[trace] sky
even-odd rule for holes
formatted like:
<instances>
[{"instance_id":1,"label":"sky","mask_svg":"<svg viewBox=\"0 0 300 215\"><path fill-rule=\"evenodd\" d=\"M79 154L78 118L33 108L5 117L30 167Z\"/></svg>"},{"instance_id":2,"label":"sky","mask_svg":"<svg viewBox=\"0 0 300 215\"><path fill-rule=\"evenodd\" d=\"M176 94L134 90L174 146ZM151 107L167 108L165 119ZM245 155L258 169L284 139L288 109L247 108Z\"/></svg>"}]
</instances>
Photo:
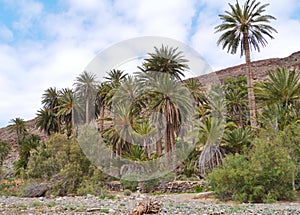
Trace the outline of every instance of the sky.
<instances>
[{"instance_id":1,"label":"sky","mask_svg":"<svg viewBox=\"0 0 300 215\"><path fill-rule=\"evenodd\" d=\"M177 40L195 49L208 63L214 71L220 69L244 63L244 59L239 54L233 55L229 54L216 44L219 34L215 34L214 27L221 23L218 15L229 9L228 2L234 4L236 0L125 0L0 0L0 127L8 126L10 119L18 117L28 120L32 119L41 107L41 96L48 87L71 87L75 79L85 68L97 54L109 47L124 40L144 36L153 36L166 37ZM252 60L257 60L275 57L285 57L300 50L300 0L261 0L262 3L270 3L265 12L276 17L276 21L272 21L271 25L279 32L274 34L275 40L268 40L269 44L258 53L253 52L251 56Z\"/></svg>"}]
</instances>

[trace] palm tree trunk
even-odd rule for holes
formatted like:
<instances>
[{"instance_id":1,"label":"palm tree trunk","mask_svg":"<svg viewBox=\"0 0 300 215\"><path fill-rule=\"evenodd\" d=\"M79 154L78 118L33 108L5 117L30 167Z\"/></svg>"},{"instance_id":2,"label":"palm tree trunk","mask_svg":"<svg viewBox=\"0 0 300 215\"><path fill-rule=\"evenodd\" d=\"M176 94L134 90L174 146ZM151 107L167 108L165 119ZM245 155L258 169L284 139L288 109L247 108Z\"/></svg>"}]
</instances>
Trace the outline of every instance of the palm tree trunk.
<instances>
[{"instance_id":1,"label":"palm tree trunk","mask_svg":"<svg viewBox=\"0 0 300 215\"><path fill-rule=\"evenodd\" d=\"M90 123L89 122L89 99L87 95L86 99L85 103L86 101L86 109L85 112L86 110L85 116L86 114L86 124Z\"/></svg>"},{"instance_id":2,"label":"palm tree trunk","mask_svg":"<svg viewBox=\"0 0 300 215\"><path fill-rule=\"evenodd\" d=\"M104 129L104 120L103 119L105 115L105 107L106 106L102 105L100 111L100 129L101 135Z\"/></svg>"},{"instance_id":3,"label":"palm tree trunk","mask_svg":"<svg viewBox=\"0 0 300 215\"><path fill-rule=\"evenodd\" d=\"M252 128L256 127L257 126L256 115L256 107L254 91L253 86L253 73L251 65L250 54L250 49L248 35L248 31L245 31L244 34L244 43L245 49L246 67L247 76L248 92L248 96L250 116L250 124Z\"/></svg>"},{"instance_id":4,"label":"palm tree trunk","mask_svg":"<svg viewBox=\"0 0 300 215\"><path fill-rule=\"evenodd\" d=\"M174 134L175 130L173 126L171 126L170 129L170 133L171 147L171 151L175 151L176 144L175 141L175 132Z\"/></svg>"},{"instance_id":5,"label":"palm tree trunk","mask_svg":"<svg viewBox=\"0 0 300 215\"><path fill-rule=\"evenodd\" d=\"M72 130L71 128L73 135L73 139L75 139L75 116L74 105L72 106L71 117L71 124Z\"/></svg>"},{"instance_id":6,"label":"palm tree trunk","mask_svg":"<svg viewBox=\"0 0 300 215\"><path fill-rule=\"evenodd\" d=\"M56 116L57 120L58 133L61 134L61 126L60 117L59 116ZM55 114L57 115L57 113Z\"/></svg>"},{"instance_id":7,"label":"palm tree trunk","mask_svg":"<svg viewBox=\"0 0 300 215\"><path fill-rule=\"evenodd\" d=\"M121 157L122 149L122 144L123 146L122 141L119 141L117 144L116 149L116 153L117 157Z\"/></svg>"},{"instance_id":8,"label":"palm tree trunk","mask_svg":"<svg viewBox=\"0 0 300 215\"><path fill-rule=\"evenodd\" d=\"M165 135L165 151L166 153L170 152L171 148L171 144L170 131L170 125L167 123Z\"/></svg>"},{"instance_id":9,"label":"palm tree trunk","mask_svg":"<svg viewBox=\"0 0 300 215\"><path fill-rule=\"evenodd\" d=\"M156 141L156 152L157 156L160 156L162 153L162 138L158 138L160 139Z\"/></svg>"},{"instance_id":10,"label":"palm tree trunk","mask_svg":"<svg viewBox=\"0 0 300 215\"><path fill-rule=\"evenodd\" d=\"M21 155L20 141L20 132L17 130L16 134L17 132L17 145L19 156Z\"/></svg>"},{"instance_id":11,"label":"palm tree trunk","mask_svg":"<svg viewBox=\"0 0 300 215\"><path fill-rule=\"evenodd\" d=\"M176 147L175 132L174 125L172 125L170 129L170 136L171 144L172 160L171 158L172 164L172 168L175 169L176 167Z\"/></svg>"}]
</instances>

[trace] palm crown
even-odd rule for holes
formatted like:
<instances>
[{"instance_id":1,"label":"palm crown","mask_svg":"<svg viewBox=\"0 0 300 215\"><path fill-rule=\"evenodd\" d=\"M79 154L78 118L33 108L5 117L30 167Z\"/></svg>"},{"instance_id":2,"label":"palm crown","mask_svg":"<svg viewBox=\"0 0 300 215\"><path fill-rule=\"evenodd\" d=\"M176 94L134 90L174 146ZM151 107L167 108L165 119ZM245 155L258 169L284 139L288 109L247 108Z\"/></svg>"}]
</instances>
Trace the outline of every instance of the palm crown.
<instances>
[{"instance_id":1,"label":"palm crown","mask_svg":"<svg viewBox=\"0 0 300 215\"><path fill-rule=\"evenodd\" d=\"M231 11L225 11L225 14L219 15L219 16L223 23L215 27L216 32L224 32L220 37L216 44L220 45L221 43L224 50L227 46L227 51L234 55L240 45L241 50L241 57L245 52L245 40L249 40L250 47L253 47L255 50L260 51L260 44L265 48L267 41L264 37L265 35L273 39L272 32L277 32L274 28L267 24L273 19L274 21L276 18L270 15L262 15L266 8L269 4L260 5L260 2L253 1L247 0L242 8L237 0L235 6L229 3Z\"/></svg>"}]
</instances>

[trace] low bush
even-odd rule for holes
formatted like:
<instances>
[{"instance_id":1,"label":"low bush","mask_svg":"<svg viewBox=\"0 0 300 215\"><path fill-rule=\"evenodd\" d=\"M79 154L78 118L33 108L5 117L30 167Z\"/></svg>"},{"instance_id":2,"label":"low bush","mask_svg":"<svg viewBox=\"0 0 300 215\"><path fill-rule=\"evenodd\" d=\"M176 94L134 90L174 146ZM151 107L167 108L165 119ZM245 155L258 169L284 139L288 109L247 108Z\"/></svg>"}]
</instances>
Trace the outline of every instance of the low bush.
<instances>
[{"instance_id":1,"label":"low bush","mask_svg":"<svg viewBox=\"0 0 300 215\"><path fill-rule=\"evenodd\" d=\"M132 174L130 175L126 175L120 179L120 183L121 183L124 190L127 189L133 192L135 192L137 190L138 184L138 180L139 176L137 175Z\"/></svg>"},{"instance_id":2,"label":"low bush","mask_svg":"<svg viewBox=\"0 0 300 215\"><path fill-rule=\"evenodd\" d=\"M217 197L224 200L231 199L240 202L271 202L279 200L289 200L293 199L292 185L296 169L286 148L279 144L266 140L257 140L253 148L249 152L242 155L238 154L228 156L224 161L224 165L217 168L210 174L208 175L208 179L215 192Z\"/></svg>"},{"instance_id":3,"label":"low bush","mask_svg":"<svg viewBox=\"0 0 300 215\"><path fill-rule=\"evenodd\" d=\"M93 165L91 163L83 153L79 145L74 140L68 139L63 135L55 134L50 137L50 139L44 143L39 145L36 152L31 156L26 170L24 176L27 179L34 179L42 181L49 181L51 185L51 189L47 193L61 196L70 194L85 195L87 194L102 195L103 182L108 177L104 174Z\"/></svg>"},{"instance_id":4,"label":"low bush","mask_svg":"<svg viewBox=\"0 0 300 215\"><path fill-rule=\"evenodd\" d=\"M124 191L124 195L127 196L131 196L132 192L128 189L127 189L125 190Z\"/></svg>"}]
</instances>

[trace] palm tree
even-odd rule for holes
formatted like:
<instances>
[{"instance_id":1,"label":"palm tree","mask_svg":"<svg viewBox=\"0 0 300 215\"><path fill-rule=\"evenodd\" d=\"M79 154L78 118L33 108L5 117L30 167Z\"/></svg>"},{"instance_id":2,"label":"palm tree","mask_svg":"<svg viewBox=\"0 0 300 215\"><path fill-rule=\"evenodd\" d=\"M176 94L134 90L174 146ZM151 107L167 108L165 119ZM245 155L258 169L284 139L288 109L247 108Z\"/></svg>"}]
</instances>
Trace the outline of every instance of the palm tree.
<instances>
[{"instance_id":1,"label":"palm tree","mask_svg":"<svg viewBox=\"0 0 300 215\"><path fill-rule=\"evenodd\" d=\"M262 112L260 115L260 119L264 126L272 128L276 133L279 130L283 130L286 126L298 120L299 119L300 91L300 72L296 70L292 70L290 71L286 68L278 68L274 71L269 73L267 81L258 83L255 87L255 91L260 107L263 107Z\"/></svg>"},{"instance_id":2,"label":"palm tree","mask_svg":"<svg viewBox=\"0 0 300 215\"><path fill-rule=\"evenodd\" d=\"M245 128L239 127L232 130L227 129L224 133L223 140L225 143L224 149L228 152L226 153L241 153L244 148L249 146L252 140L252 138L254 134L252 130L248 128Z\"/></svg>"},{"instance_id":3,"label":"palm tree","mask_svg":"<svg viewBox=\"0 0 300 215\"><path fill-rule=\"evenodd\" d=\"M108 107L111 107L112 103L112 101L116 92L119 88L123 82L123 81L127 79L127 76L128 74L121 70L117 69L110 70L112 71L107 72L107 76L103 78L106 80L103 83L109 86L109 89L107 89L108 92L106 96L105 102Z\"/></svg>"},{"instance_id":4,"label":"palm tree","mask_svg":"<svg viewBox=\"0 0 300 215\"><path fill-rule=\"evenodd\" d=\"M11 149L11 148L10 144L4 141L0 141L0 168L2 165L4 160L7 156L9 153Z\"/></svg>"},{"instance_id":5,"label":"palm tree","mask_svg":"<svg viewBox=\"0 0 300 215\"><path fill-rule=\"evenodd\" d=\"M194 100L194 107L199 107L201 105L207 104L208 101L207 100L206 96L205 91L201 83L196 79L192 78L184 81L185 86L187 87L191 94Z\"/></svg>"},{"instance_id":6,"label":"palm tree","mask_svg":"<svg viewBox=\"0 0 300 215\"><path fill-rule=\"evenodd\" d=\"M113 100L115 92L117 91L123 81L126 80L127 74L120 70L114 69L110 70L112 71L107 72L107 76L103 78L106 80L98 85L96 97L96 115L98 115L98 119L100 122L100 130L101 134L104 130L104 128L105 114L106 110L110 110Z\"/></svg>"},{"instance_id":7,"label":"palm tree","mask_svg":"<svg viewBox=\"0 0 300 215\"><path fill-rule=\"evenodd\" d=\"M260 51L260 45L265 48L267 41L263 36L267 36L273 39L272 33L277 31L267 23L276 18L269 15L264 15L265 9L269 4L260 5L260 2L256 2L256 0L247 0L243 6L241 7L238 0L235 5L229 4L231 11L225 11L225 14L219 15L220 19L222 20L222 24L215 26L216 32L223 32L216 44L220 45L221 43L223 49L227 48L227 52L234 54L237 52L238 47L240 47L242 57L245 53L246 65L246 69L248 85L248 95L250 115L250 122L252 127L257 126L256 117L256 108L254 92L253 87L253 73L251 65L250 54L250 48L254 48L254 50Z\"/></svg>"},{"instance_id":8,"label":"palm tree","mask_svg":"<svg viewBox=\"0 0 300 215\"><path fill-rule=\"evenodd\" d=\"M59 93L60 94L59 99L59 105L57 106L58 112L57 114L60 116L65 125L65 127L67 134L68 138L71 134L71 133L75 134L75 130L74 132L75 126L75 108L77 104L76 103L75 98L75 94L72 89L67 88L63 88Z\"/></svg>"},{"instance_id":9,"label":"palm tree","mask_svg":"<svg viewBox=\"0 0 300 215\"><path fill-rule=\"evenodd\" d=\"M46 118L46 112L48 112L48 116L56 117L56 120L52 119L51 118L51 122L56 123L52 125L50 123L48 127L49 127L53 128L51 129L52 131L60 133L61 131L61 125L59 117L57 114L58 99L59 95L58 91L55 87L51 87L47 89L46 89L43 95L42 96L42 103L44 107L45 110L44 111L39 111L38 117L43 112L43 113ZM49 133L48 130L47 133ZM52 112L51 114L49 113Z\"/></svg>"},{"instance_id":10,"label":"palm tree","mask_svg":"<svg viewBox=\"0 0 300 215\"><path fill-rule=\"evenodd\" d=\"M256 95L262 106L277 104L281 105L283 107L287 107L292 104L296 104L294 103L300 100L300 72L296 70L292 70L290 71L286 68L276 68L275 71L268 73L268 80L264 82L258 83L255 90Z\"/></svg>"},{"instance_id":11,"label":"palm tree","mask_svg":"<svg viewBox=\"0 0 300 215\"><path fill-rule=\"evenodd\" d=\"M95 74L92 74L86 71L83 72L83 73L79 75L76 79L76 82L74 83L75 87L75 92L79 94L82 98L85 98L85 119L86 123L89 123L90 121L90 116L89 114L94 104L96 92L96 85L97 83ZM91 104L92 101L92 106L90 106Z\"/></svg>"},{"instance_id":12,"label":"palm tree","mask_svg":"<svg viewBox=\"0 0 300 215\"><path fill-rule=\"evenodd\" d=\"M248 115L247 112L248 112L247 105L247 89L246 85L247 81L245 76L241 76L237 78L229 78L224 81L224 89L226 101L227 112L227 116L240 127L244 127L245 123L244 122Z\"/></svg>"},{"instance_id":13,"label":"palm tree","mask_svg":"<svg viewBox=\"0 0 300 215\"><path fill-rule=\"evenodd\" d=\"M138 145L143 146L145 153L147 158L151 158L152 150L151 146L153 142L157 139L155 136L155 130L153 127L153 125L145 120L140 123L139 122L135 128L136 133L137 131L137 137L134 138L134 143ZM162 150L159 148L157 150L156 148L157 155L159 155L162 153L157 151Z\"/></svg>"},{"instance_id":14,"label":"palm tree","mask_svg":"<svg viewBox=\"0 0 300 215\"><path fill-rule=\"evenodd\" d=\"M203 177L208 169L211 170L217 165L222 164L222 160L224 156L222 148L220 147L222 134L225 128L225 124L224 120L220 119L219 117L215 117L210 115L202 120L199 124L198 128L199 132L199 140L198 144L201 151L200 155L197 162L196 161L195 166L198 165L201 176Z\"/></svg>"},{"instance_id":15,"label":"palm tree","mask_svg":"<svg viewBox=\"0 0 300 215\"><path fill-rule=\"evenodd\" d=\"M126 79L126 78L128 74L121 70L115 69L113 69L108 72L107 71L107 76L103 78L106 80L105 82L110 84L111 85L116 88L120 86L121 82L125 79Z\"/></svg>"},{"instance_id":16,"label":"palm tree","mask_svg":"<svg viewBox=\"0 0 300 215\"><path fill-rule=\"evenodd\" d=\"M118 157L122 156L123 152L122 149L124 149L128 152L130 143L133 143L135 133L137 133L133 130L133 126L136 122L136 119L131 107L130 102L126 101L128 102L114 104L112 107L110 119L106 119L112 121L112 126L111 126L107 128L103 131L104 140L107 140L111 146L113 150L115 150Z\"/></svg>"},{"instance_id":17,"label":"palm tree","mask_svg":"<svg viewBox=\"0 0 300 215\"><path fill-rule=\"evenodd\" d=\"M27 132L26 124L24 120L24 119L17 117L19 118L11 119L10 121L11 125L9 125L9 129L12 131L16 132L17 138L17 143L19 155L21 153L21 149L20 146L22 139L24 139Z\"/></svg>"},{"instance_id":18,"label":"palm tree","mask_svg":"<svg viewBox=\"0 0 300 215\"><path fill-rule=\"evenodd\" d=\"M96 108L96 115L99 121L100 125L100 132L102 133L104 129L104 124L105 112L107 108L109 102L108 101L112 98L109 98L109 93L112 89L111 85L110 85L107 83L101 83L101 84L97 86L97 91L95 104Z\"/></svg>"},{"instance_id":19,"label":"palm tree","mask_svg":"<svg viewBox=\"0 0 300 215\"><path fill-rule=\"evenodd\" d=\"M206 173L206 170L208 169L212 170L216 166L222 163L223 151L220 144L221 144L223 133L227 125L225 119L226 107L226 103L224 93L221 85L213 85L208 93L209 104L210 106L208 115L202 118L198 124L197 131L199 132L198 143L201 153L195 165L198 165L201 174L203 177Z\"/></svg>"},{"instance_id":20,"label":"palm tree","mask_svg":"<svg viewBox=\"0 0 300 215\"><path fill-rule=\"evenodd\" d=\"M39 110L38 111L35 124L36 124L37 128L39 128L39 130L44 131L49 135L53 132L61 132L59 131L58 130L58 124L59 124L57 120L59 116L49 109L44 108ZM56 110L57 112L57 107Z\"/></svg>"},{"instance_id":21,"label":"palm tree","mask_svg":"<svg viewBox=\"0 0 300 215\"><path fill-rule=\"evenodd\" d=\"M165 119L165 152L167 153L171 151L175 150L175 139L181 129L182 123L187 121L187 119L190 119L192 112L192 107L193 103L188 89L177 81L172 79L170 74L164 73L160 73L160 75L153 75L149 74L147 82L148 84L148 91L152 93L152 99L149 105L150 109L161 114ZM154 121L157 127L163 124L161 117L158 117L152 121Z\"/></svg>"},{"instance_id":22,"label":"palm tree","mask_svg":"<svg viewBox=\"0 0 300 215\"><path fill-rule=\"evenodd\" d=\"M186 64L189 60L185 59L181 51L178 51L178 47L176 48L170 48L167 46L162 45L161 48L154 47L155 51L154 53L148 53L149 57L144 60L145 61L142 66L143 67L138 67L141 71L145 72L156 72L167 73L171 75L171 77L173 77L181 81L181 77L185 76L183 72L189 69L189 66Z\"/></svg>"},{"instance_id":23,"label":"palm tree","mask_svg":"<svg viewBox=\"0 0 300 215\"><path fill-rule=\"evenodd\" d=\"M167 98L163 96L164 92L164 89L159 89L159 84L165 84L166 79L172 79L173 85L176 80L180 80L185 76L184 72L189 69L188 60L184 58L183 53L176 48L174 48L162 45L161 48L154 47L154 53L148 53L149 57L145 59L143 64L141 67L137 67L142 71L137 73L139 80L142 86L150 86L150 89L146 97L150 98L150 106L156 111L160 108L160 112L167 115L170 110L168 110L170 104ZM169 131L170 125L165 132L169 134L165 136L165 151L167 152L171 150L171 147L174 147L175 141L174 131ZM162 141L160 138L156 143L157 155L160 156L162 149ZM164 126L162 122L155 121L154 123L158 130L159 134ZM154 85L155 90L158 90L158 93L152 91L152 84L157 81L159 82ZM159 100L162 102L160 106L154 107L157 105L153 105L157 102L159 103ZM167 83L171 85L165 87L170 87L169 92L170 94L172 90L171 87L172 83ZM169 114L174 116L179 114L175 114L176 111ZM162 77L161 74L166 74L169 76ZM176 106L173 106L173 110L178 110ZM168 103L167 107L164 108L162 107ZM178 117L176 122L179 123ZM176 83L175 85L177 86L180 84ZM181 87L186 89L185 87L181 86Z\"/></svg>"}]
</instances>

